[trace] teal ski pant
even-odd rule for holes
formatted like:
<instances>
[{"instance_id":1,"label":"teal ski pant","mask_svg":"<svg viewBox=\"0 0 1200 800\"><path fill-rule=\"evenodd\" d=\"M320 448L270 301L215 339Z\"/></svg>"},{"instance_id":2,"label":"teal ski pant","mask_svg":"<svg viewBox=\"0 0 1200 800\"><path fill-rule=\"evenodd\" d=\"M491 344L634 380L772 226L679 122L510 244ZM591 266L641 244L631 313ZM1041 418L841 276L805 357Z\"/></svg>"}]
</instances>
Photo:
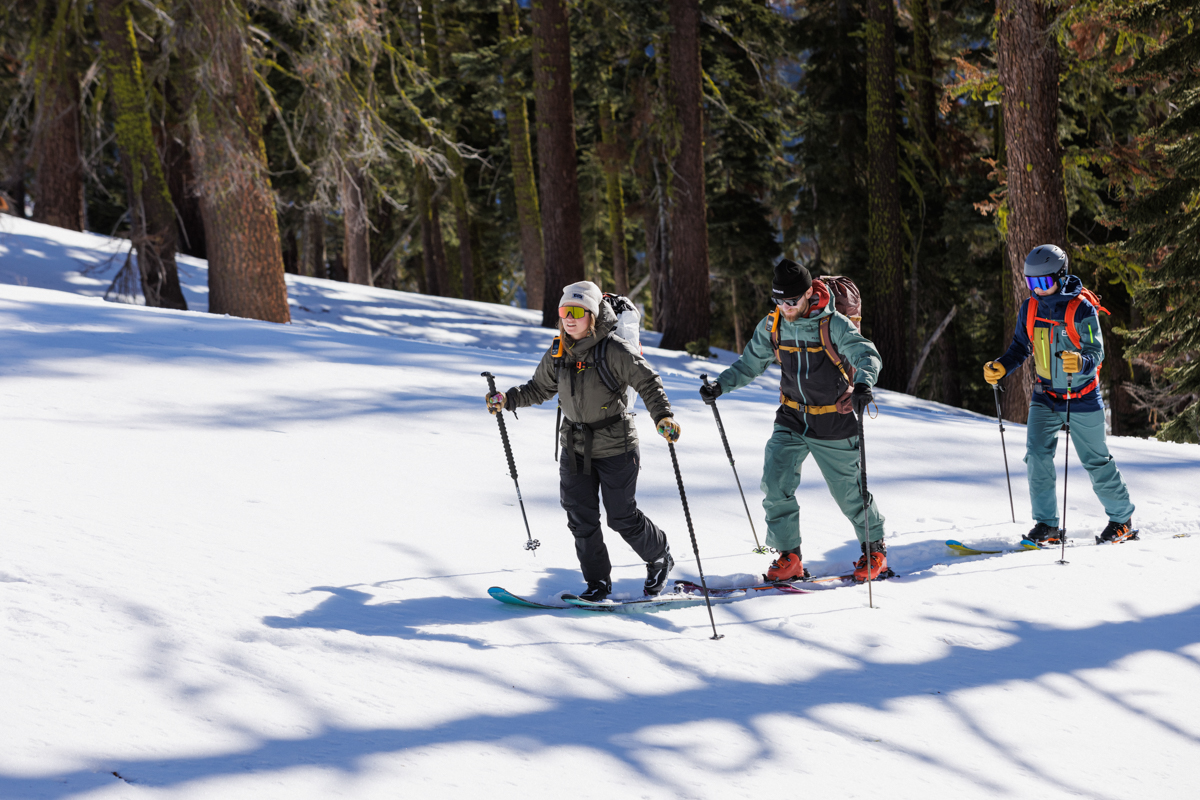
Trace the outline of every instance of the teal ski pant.
<instances>
[{"instance_id":1,"label":"teal ski pant","mask_svg":"<svg viewBox=\"0 0 1200 800\"><path fill-rule=\"evenodd\" d=\"M1090 477L1093 490L1111 521L1125 522L1131 518L1135 507L1131 502L1127 488L1107 447L1103 410L1070 414L1070 437L1080 461ZM1027 424L1027 448L1025 458L1034 521L1058 528L1060 509L1056 493L1056 474L1055 457L1060 431L1066 421L1066 413L1053 410L1035 400L1030 407Z\"/></svg>"},{"instance_id":2,"label":"teal ski pant","mask_svg":"<svg viewBox=\"0 0 1200 800\"><path fill-rule=\"evenodd\" d=\"M831 495L853 525L858 541L865 542L867 534L860 477L860 463L857 436L833 440L817 439L801 435L777 423L765 449L764 468L761 487L765 495L763 503L768 531L766 539L767 546L783 551L799 547L801 542L799 505L796 495L801 479L801 467L810 452L821 472ZM875 499L869 498L871 542L883 540L885 519L879 512Z\"/></svg>"}]
</instances>

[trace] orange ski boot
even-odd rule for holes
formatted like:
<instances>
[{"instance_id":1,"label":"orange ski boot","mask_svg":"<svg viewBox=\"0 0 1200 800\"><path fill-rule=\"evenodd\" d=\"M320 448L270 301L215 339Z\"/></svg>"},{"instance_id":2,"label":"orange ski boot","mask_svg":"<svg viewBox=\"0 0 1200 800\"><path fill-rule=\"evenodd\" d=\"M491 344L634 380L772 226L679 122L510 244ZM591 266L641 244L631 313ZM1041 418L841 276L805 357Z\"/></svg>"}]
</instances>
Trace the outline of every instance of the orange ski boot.
<instances>
[{"instance_id":1,"label":"orange ski boot","mask_svg":"<svg viewBox=\"0 0 1200 800\"><path fill-rule=\"evenodd\" d=\"M891 574L887 565L886 552L886 545L881 541L871 543L871 560L868 579L868 568L865 544L862 545L863 555L855 565L853 579L857 582L864 582L868 580L876 580L881 577L887 577Z\"/></svg>"},{"instance_id":2,"label":"orange ski boot","mask_svg":"<svg viewBox=\"0 0 1200 800\"><path fill-rule=\"evenodd\" d=\"M765 576L765 580L769 582L782 582L803 579L806 575L798 547L787 551L782 551L772 563Z\"/></svg>"}]
</instances>

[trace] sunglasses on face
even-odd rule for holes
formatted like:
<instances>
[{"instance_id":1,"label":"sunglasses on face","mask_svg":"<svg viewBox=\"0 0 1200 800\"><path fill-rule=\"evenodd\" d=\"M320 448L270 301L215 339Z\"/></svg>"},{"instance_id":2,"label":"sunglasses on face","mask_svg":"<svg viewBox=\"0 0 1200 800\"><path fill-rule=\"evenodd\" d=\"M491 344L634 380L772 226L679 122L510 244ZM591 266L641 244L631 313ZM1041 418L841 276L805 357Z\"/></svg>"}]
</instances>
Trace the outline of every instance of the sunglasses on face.
<instances>
[{"instance_id":1,"label":"sunglasses on face","mask_svg":"<svg viewBox=\"0 0 1200 800\"><path fill-rule=\"evenodd\" d=\"M1027 276L1026 279L1028 285L1031 290L1049 290L1055 286L1057 279L1053 274L1048 276Z\"/></svg>"},{"instance_id":2,"label":"sunglasses on face","mask_svg":"<svg viewBox=\"0 0 1200 800\"><path fill-rule=\"evenodd\" d=\"M589 312L585 308L574 306L562 306L558 308L558 313L559 317L564 319L568 317L576 319L581 319Z\"/></svg>"},{"instance_id":3,"label":"sunglasses on face","mask_svg":"<svg viewBox=\"0 0 1200 800\"><path fill-rule=\"evenodd\" d=\"M804 302L805 298L801 296L799 297L783 299L776 298L772 298L773 302L778 306L795 307Z\"/></svg>"}]
</instances>

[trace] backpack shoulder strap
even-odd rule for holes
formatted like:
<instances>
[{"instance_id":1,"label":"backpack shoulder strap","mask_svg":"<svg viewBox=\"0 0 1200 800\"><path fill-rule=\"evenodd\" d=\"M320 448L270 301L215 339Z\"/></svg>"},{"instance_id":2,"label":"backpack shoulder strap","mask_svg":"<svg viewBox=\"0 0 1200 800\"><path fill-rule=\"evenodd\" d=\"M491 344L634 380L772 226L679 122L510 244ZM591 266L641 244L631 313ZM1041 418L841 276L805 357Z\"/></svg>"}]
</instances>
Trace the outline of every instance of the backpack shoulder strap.
<instances>
[{"instance_id":1,"label":"backpack shoulder strap","mask_svg":"<svg viewBox=\"0 0 1200 800\"><path fill-rule=\"evenodd\" d=\"M1067 335L1074 346L1077 350L1081 348L1081 341L1076 327L1075 320L1076 315L1082 303L1081 298L1077 296L1068 302L1065 312L1065 322Z\"/></svg>"},{"instance_id":2,"label":"backpack shoulder strap","mask_svg":"<svg viewBox=\"0 0 1200 800\"><path fill-rule=\"evenodd\" d=\"M847 373L840 355L833 346L830 330L832 315L827 315L820 320L819 325L819 332L822 345L827 355L848 383L852 383Z\"/></svg>"},{"instance_id":3,"label":"backpack shoulder strap","mask_svg":"<svg viewBox=\"0 0 1200 800\"><path fill-rule=\"evenodd\" d=\"M1026 328L1027 338L1031 347L1034 339L1034 331L1037 313L1038 300L1034 297L1030 297L1026 305Z\"/></svg>"},{"instance_id":4,"label":"backpack shoulder strap","mask_svg":"<svg viewBox=\"0 0 1200 800\"><path fill-rule=\"evenodd\" d=\"M612 392L617 393L621 388L620 383L610 368L607 357L607 352L612 334L609 334L599 341L594 349L595 355L595 364L599 372L600 377L605 386Z\"/></svg>"},{"instance_id":5,"label":"backpack shoulder strap","mask_svg":"<svg viewBox=\"0 0 1200 800\"><path fill-rule=\"evenodd\" d=\"M776 362L781 365L780 352L780 335L779 331L780 323L780 312L777 306L768 317L769 321L771 346L774 353Z\"/></svg>"}]
</instances>

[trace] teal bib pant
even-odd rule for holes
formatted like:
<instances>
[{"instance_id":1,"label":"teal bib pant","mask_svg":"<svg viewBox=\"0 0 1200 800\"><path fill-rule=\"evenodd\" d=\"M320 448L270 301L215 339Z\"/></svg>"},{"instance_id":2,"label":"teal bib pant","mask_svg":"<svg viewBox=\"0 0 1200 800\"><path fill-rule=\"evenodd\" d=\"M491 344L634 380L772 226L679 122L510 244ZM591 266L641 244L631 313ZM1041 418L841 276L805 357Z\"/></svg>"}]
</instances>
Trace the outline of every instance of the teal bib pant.
<instances>
[{"instance_id":1,"label":"teal bib pant","mask_svg":"<svg viewBox=\"0 0 1200 800\"><path fill-rule=\"evenodd\" d=\"M824 440L803 436L780 424L775 424L773 434L766 444L761 488L765 495L763 503L768 529L766 545L781 551L799 547L801 542L799 504L795 494L801 479L801 465L811 452L831 494L843 513L852 523L859 542L866 541L866 528L860 477L860 465L857 436L842 439ZM869 497L871 542L877 542L883 539L885 518L880 514L874 498Z\"/></svg>"},{"instance_id":2,"label":"teal bib pant","mask_svg":"<svg viewBox=\"0 0 1200 800\"><path fill-rule=\"evenodd\" d=\"M1123 523L1131 518L1135 507L1130 500L1128 491L1106 443L1104 411L1072 412L1070 423L1071 439L1080 461L1090 477L1093 490L1111 520ZM1053 410L1035 400L1030 406L1027 425L1027 447L1025 461L1034 520L1055 527L1059 526L1060 507L1056 493L1056 475L1055 456L1059 438L1058 433L1066 421L1066 413Z\"/></svg>"}]
</instances>

